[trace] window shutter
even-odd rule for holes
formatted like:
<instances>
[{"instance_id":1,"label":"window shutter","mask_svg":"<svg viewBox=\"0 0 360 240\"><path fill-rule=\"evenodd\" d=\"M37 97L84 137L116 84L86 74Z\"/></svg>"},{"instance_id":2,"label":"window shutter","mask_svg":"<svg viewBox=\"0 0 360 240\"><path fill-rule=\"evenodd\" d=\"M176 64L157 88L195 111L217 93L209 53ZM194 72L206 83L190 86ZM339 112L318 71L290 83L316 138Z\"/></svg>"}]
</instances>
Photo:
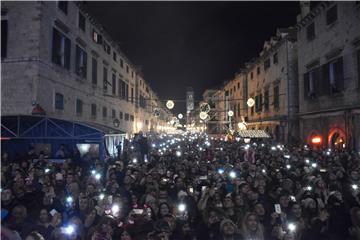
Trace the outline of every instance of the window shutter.
<instances>
[{"instance_id":1,"label":"window shutter","mask_svg":"<svg viewBox=\"0 0 360 240\"><path fill-rule=\"evenodd\" d=\"M324 65L323 65L321 69L321 76L320 83L321 81L319 95L325 95L330 93L330 87L329 70L329 63L328 63Z\"/></svg>"},{"instance_id":2,"label":"window shutter","mask_svg":"<svg viewBox=\"0 0 360 240\"><path fill-rule=\"evenodd\" d=\"M65 38L65 68L69 70L70 69L70 65L71 51L71 43L69 39L67 38Z\"/></svg>"},{"instance_id":3,"label":"window shutter","mask_svg":"<svg viewBox=\"0 0 360 240\"><path fill-rule=\"evenodd\" d=\"M304 74L304 99L307 99L309 97L308 94L310 89L309 84L310 86L309 79L309 72L308 72Z\"/></svg>"},{"instance_id":4,"label":"window shutter","mask_svg":"<svg viewBox=\"0 0 360 240\"><path fill-rule=\"evenodd\" d=\"M58 52L60 48L60 37L59 32L55 29L53 29L53 38L52 55L52 61L57 64L58 64L62 61L59 60L59 54Z\"/></svg>"},{"instance_id":5,"label":"window shutter","mask_svg":"<svg viewBox=\"0 0 360 240\"><path fill-rule=\"evenodd\" d=\"M322 82L321 79L321 68L319 67L320 68L315 69L314 74L314 87L315 97L318 96L319 96L320 91Z\"/></svg>"},{"instance_id":6,"label":"window shutter","mask_svg":"<svg viewBox=\"0 0 360 240\"><path fill-rule=\"evenodd\" d=\"M335 64L336 78L336 82L337 90L340 91L344 90L344 84L343 67L343 59L341 56Z\"/></svg>"}]
</instances>

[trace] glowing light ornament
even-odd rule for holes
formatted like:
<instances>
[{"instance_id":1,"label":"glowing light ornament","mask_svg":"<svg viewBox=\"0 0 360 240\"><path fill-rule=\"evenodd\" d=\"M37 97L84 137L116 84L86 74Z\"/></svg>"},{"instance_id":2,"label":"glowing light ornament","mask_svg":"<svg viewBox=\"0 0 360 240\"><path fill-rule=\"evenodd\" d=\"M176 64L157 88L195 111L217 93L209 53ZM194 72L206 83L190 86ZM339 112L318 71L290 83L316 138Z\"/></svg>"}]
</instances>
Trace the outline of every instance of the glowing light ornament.
<instances>
[{"instance_id":1,"label":"glowing light ornament","mask_svg":"<svg viewBox=\"0 0 360 240\"><path fill-rule=\"evenodd\" d=\"M227 112L229 113L227 113L229 117L231 117L235 114L234 113L231 109L230 111Z\"/></svg>"},{"instance_id":2,"label":"glowing light ornament","mask_svg":"<svg viewBox=\"0 0 360 240\"><path fill-rule=\"evenodd\" d=\"M209 115L205 112L200 112L199 116L201 120L205 120L208 116Z\"/></svg>"},{"instance_id":3,"label":"glowing light ornament","mask_svg":"<svg viewBox=\"0 0 360 240\"><path fill-rule=\"evenodd\" d=\"M253 98L249 98L247 101L247 105L250 107L253 107L255 104L255 100Z\"/></svg>"},{"instance_id":4,"label":"glowing light ornament","mask_svg":"<svg viewBox=\"0 0 360 240\"><path fill-rule=\"evenodd\" d=\"M174 103L172 100L168 100L166 103L166 107L169 109L173 109L175 104Z\"/></svg>"},{"instance_id":5,"label":"glowing light ornament","mask_svg":"<svg viewBox=\"0 0 360 240\"><path fill-rule=\"evenodd\" d=\"M179 119L182 119L183 118L183 114L179 113L178 116Z\"/></svg>"}]
</instances>

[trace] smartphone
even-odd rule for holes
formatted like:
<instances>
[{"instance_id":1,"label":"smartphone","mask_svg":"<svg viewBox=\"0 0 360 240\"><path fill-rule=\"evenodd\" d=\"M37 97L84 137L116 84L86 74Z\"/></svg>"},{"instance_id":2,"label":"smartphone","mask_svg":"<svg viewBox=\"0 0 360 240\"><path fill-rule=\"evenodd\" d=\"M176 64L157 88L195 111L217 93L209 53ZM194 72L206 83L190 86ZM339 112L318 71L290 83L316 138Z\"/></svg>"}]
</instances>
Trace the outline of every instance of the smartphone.
<instances>
[{"instance_id":1,"label":"smartphone","mask_svg":"<svg viewBox=\"0 0 360 240\"><path fill-rule=\"evenodd\" d=\"M274 204L275 210L276 213L281 214L281 208L280 204Z\"/></svg>"},{"instance_id":2,"label":"smartphone","mask_svg":"<svg viewBox=\"0 0 360 240\"><path fill-rule=\"evenodd\" d=\"M50 212L51 215L53 216L58 212L54 209L52 209Z\"/></svg>"},{"instance_id":3,"label":"smartphone","mask_svg":"<svg viewBox=\"0 0 360 240\"><path fill-rule=\"evenodd\" d=\"M195 192L193 191L193 187L190 187L189 190L190 194L191 193Z\"/></svg>"},{"instance_id":4,"label":"smartphone","mask_svg":"<svg viewBox=\"0 0 360 240\"><path fill-rule=\"evenodd\" d=\"M206 186L202 186L202 187L201 191L203 192L208 188Z\"/></svg>"},{"instance_id":5,"label":"smartphone","mask_svg":"<svg viewBox=\"0 0 360 240\"><path fill-rule=\"evenodd\" d=\"M202 180L207 180L207 176L200 176L199 179Z\"/></svg>"},{"instance_id":6,"label":"smartphone","mask_svg":"<svg viewBox=\"0 0 360 240\"><path fill-rule=\"evenodd\" d=\"M320 169L320 172L325 173L328 171L325 169Z\"/></svg>"}]
</instances>

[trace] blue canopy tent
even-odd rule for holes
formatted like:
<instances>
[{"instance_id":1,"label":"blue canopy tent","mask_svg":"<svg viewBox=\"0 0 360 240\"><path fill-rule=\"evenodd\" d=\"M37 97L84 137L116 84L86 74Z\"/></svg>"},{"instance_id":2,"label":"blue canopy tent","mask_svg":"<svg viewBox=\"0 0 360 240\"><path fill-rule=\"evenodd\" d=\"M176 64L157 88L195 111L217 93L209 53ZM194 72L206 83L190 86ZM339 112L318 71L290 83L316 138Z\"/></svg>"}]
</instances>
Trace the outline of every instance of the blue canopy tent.
<instances>
[{"instance_id":1,"label":"blue canopy tent","mask_svg":"<svg viewBox=\"0 0 360 240\"><path fill-rule=\"evenodd\" d=\"M49 155L54 156L61 144L65 145L67 149L71 151L74 148L82 144L91 144L98 145L98 159L104 159L106 155L113 157L117 156L118 151L115 151L116 147L123 143L125 135L122 131L98 124L88 123L83 123L52 118L44 116L21 115L17 116L1 116L1 143L2 151L6 151L12 159L16 158L27 153L29 146L34 146L44 144L49 146Z\"/></svg>"}]
</instances>

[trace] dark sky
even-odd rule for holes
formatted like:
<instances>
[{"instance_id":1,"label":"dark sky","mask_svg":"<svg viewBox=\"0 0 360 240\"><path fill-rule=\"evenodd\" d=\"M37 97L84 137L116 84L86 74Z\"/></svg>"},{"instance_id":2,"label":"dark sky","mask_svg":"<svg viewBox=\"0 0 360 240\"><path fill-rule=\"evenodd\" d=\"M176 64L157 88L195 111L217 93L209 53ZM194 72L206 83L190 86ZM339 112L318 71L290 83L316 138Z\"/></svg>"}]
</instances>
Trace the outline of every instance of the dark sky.
<instances>
[{"instance_id":1,"label":"dark sky","mask_svg":"<svg viewBox=\"0 0 360 240\"><path fill-rule=\"evenodd\" d=\"M205 89L213 87L227 80L231 79L234 75L245 62L258 55L262 48L264 41L275 35L277 27L287 27L295 24L297 15L299 11L299 2L145 2L105 2L87 2L86 6L92 14L107 30L114 40L119 41L122 49L129 59L135 64L142 67L144 78L157 93L161 99L185 99L186 89L189 85L194 88L196 98L200 99ZM174 112L185 111L185 104L178 104Z\"/></svg>"}]
</instances>

